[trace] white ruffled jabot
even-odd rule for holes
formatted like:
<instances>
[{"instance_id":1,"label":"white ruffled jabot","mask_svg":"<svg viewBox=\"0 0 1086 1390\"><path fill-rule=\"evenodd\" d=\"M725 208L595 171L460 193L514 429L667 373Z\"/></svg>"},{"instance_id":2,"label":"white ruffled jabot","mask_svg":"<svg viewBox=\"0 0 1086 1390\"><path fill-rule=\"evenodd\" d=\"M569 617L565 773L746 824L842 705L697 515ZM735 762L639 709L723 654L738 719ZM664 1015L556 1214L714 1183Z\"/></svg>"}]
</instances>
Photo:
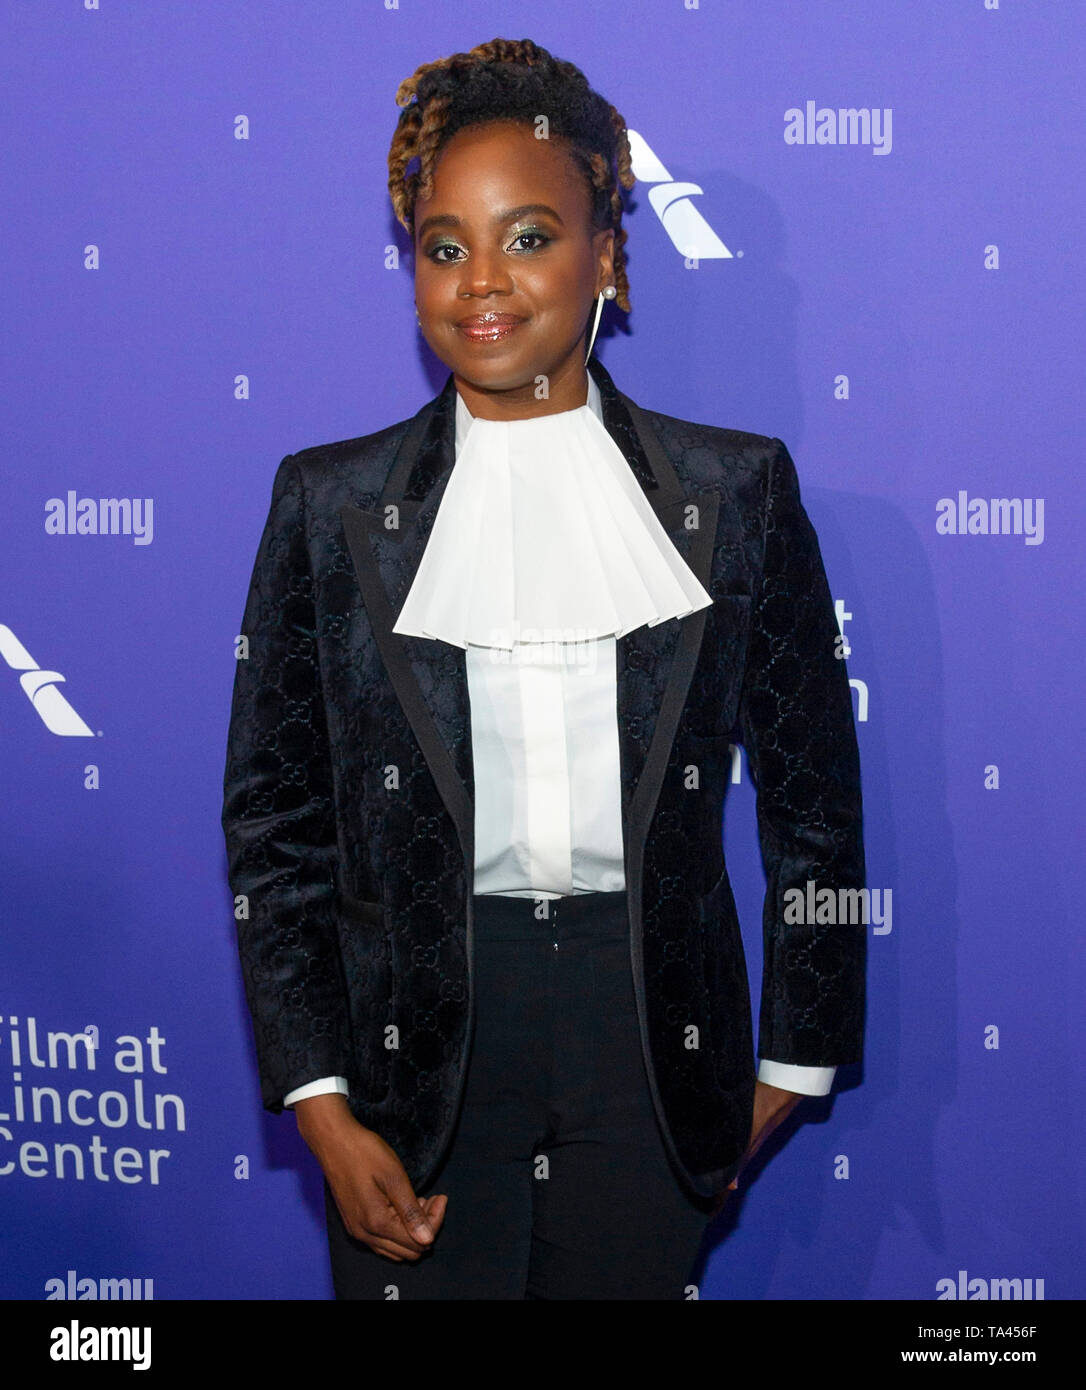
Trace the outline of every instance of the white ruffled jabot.
<instances>
[{"instance_id":1,"label":"white ruffled jabot","mask_svg":"<svg viewBox=\"0 0 1086 1390\"><path fill-rule=\"evenodd\" d=\"M443 640L463 649L470 645L505 648L524 643L589 641L689 614L713 602L666 534L623 454L599 418L599 389L590 376L587 404L572 410L515 421L494 421L472 416L457 392L458 451L418 569L393 631Z\"/></svg>"}]
</instances>

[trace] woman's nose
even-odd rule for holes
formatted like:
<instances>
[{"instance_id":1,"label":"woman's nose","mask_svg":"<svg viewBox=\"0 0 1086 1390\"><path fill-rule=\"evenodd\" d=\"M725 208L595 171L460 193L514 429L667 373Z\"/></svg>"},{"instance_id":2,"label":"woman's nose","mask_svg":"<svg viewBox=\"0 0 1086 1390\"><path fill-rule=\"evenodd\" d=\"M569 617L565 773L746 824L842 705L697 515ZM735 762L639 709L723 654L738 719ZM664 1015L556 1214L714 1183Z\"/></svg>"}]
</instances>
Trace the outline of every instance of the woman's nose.
<instances>
[{"instance_id":1,"label":"woman's nose","mask_svg":"<svg viewBox=\"0 0 1086 1390\"><path fill-rule=\"evenodd\" d=\"M503 294L509 293L512 288L512 277L500 252L476 252L464 265L460 288L461 295L471 295L480 296L495 293Z\"/></svg>"}]
</instances>

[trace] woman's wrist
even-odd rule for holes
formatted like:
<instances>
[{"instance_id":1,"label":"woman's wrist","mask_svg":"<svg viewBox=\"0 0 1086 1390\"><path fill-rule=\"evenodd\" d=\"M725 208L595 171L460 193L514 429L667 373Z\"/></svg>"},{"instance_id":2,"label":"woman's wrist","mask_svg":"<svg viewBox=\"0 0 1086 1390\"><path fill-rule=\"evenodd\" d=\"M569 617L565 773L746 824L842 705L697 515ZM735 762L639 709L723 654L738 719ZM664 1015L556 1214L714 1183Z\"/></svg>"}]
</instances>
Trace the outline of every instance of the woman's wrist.
<instances>
[{"instance_id":1,"label":"woman's wrist","mask_svg":"<svg viewBox=\"0 0 1086 1390\"><path fill-rule=\"evenodd\" d=\"M349 1107L346 1097L340 1093L329 1093L315 1096L296 1102L294 1108L299 1131L309 1148L315 1149L327 1138L341 1134L347 1129L358 1125Z\"/></svg>"}]
</instances>

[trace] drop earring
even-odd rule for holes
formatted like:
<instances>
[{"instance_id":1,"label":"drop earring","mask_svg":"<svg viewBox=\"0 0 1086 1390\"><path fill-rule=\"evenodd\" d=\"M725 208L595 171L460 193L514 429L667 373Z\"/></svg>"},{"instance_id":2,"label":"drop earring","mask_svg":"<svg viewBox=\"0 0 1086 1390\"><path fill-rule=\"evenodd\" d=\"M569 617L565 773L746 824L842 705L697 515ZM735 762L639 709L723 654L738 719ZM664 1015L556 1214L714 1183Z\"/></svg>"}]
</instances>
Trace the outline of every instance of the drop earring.
<instances>
[{"instance_id":1,"label":"drop earring","mask_svg":"<svg viewBox=\"0 0 1086 1390\"><path fill-rule=\"evenodd\" d=\"M607 285L597 297L597 305L594 323L585 358L585 365L588 362L599 324L603 306L604 298L613 299L617 293L615 285Z\"/></svg>"}]
</instances>

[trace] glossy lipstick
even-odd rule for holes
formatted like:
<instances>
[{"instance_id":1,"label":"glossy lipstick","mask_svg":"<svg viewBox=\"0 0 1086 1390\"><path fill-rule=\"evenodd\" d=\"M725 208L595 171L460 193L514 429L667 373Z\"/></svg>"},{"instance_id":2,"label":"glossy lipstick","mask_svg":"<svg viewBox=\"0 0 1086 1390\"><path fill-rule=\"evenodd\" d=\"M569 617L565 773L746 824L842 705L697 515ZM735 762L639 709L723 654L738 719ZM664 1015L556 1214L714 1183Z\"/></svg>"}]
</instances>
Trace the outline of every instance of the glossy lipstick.
<instances>
[{"instance_id":1,"label":"glossy lipstick","mask_svg":"<svg viewBox=\"0 0 1086 1390\"><path fill-rule=\"evenodd\" d=\"M469 340L479 342L497 342L507 337L524 321L520 316L493 312L470 316L458 321L457 328Z\"/></svg>"}]
</instances>

